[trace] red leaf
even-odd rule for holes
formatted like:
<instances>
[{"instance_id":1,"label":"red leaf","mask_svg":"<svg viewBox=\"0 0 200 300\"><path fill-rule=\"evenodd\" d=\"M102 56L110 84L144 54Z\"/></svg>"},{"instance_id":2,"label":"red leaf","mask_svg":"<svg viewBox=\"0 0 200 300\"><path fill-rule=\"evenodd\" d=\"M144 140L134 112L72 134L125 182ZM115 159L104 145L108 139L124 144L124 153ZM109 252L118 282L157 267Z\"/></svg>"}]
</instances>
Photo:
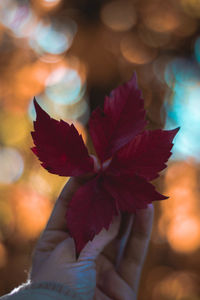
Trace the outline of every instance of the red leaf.
<instances>
[{"instance_id":1,"label":"red leaf","mask_svg":"<svg viewBox=\"0 0 200 300\"><path fill-rule=\"evenodd\" d=\"M101 161L104 161L109 158L118 150L129 142L138 134L143 130L146 124L145 117L144 102L141 96L141 92L137 86L136 74L134 74L131 80L111 92L110 96L105 98L104 111L98 108L93 112L90 121L90 132L96 152Z\"/></svg>"},{"instance_id":2,"label":"red leaf","mask_svg":"<svg viewBox=\"0 0 200 300\"><path fill-rule=\"evenodd\" d=\"M173 145L172 141L179 129L179 128L167 131L161 130L150 131L146 131L139 135L128 144L118 151L118 152L113 159L109 167L109 172L129 174L130 176L134 175L138 175L143 177L148 180L152 180L158 177L158 173L166 167L166 164L165 164L171 155L170 151Z\"/></svg>"},{"instance_id":3,"label":"red leaf","mask_svg":"<svg viewBox=\"0 0 200 300\"><path fill-rule=\"evenodd\" d=\"M37 119L34 123L34 127L35 131L32 134L33 140L36 147L33 147L32 150L38 157L42 163L42 166L50 172L62 176L76 176L87 173L93 171L93 159L89 155L81 136L76 129L73 124L70 125L62 120L58 121L50 117L39 105L34 98L34 103L37 115Z\"/></svg>"},{"instance_id":4,"label":"red leaf","mask_svg":"<svg viewBox=\"0 0 200 300\"><path fill-rule=\"evenodd\" d=\"M119 210L124 211L130 213L135 213L136 209L142 209L146 208L149 203L156 200L163 200L169 198L162 195L155 190L155 187L144 179L138 176L132 176L132 177L124 175L124 176L118 175L120 176L108 176L105 180L104 187L117 202L118 208Z\"/></svg>"},{"instance_id":5,"label":"red leaf","mask_svg":"<svg viewBox=\"0 0 200 300\"><path fill-rule=\"evenodd\" d=\"M88 182L84 185L80 187L71 200L68 207L67 212L67 224L70 235L75 239L76 250L78 255L90 239L92 240L96 234L97 234L104 228L108 229L111 222L112 222L113 216L118 214L116 208L115 201L103 188L100 177L96 177Z\"/></svg>"}]
</instances>

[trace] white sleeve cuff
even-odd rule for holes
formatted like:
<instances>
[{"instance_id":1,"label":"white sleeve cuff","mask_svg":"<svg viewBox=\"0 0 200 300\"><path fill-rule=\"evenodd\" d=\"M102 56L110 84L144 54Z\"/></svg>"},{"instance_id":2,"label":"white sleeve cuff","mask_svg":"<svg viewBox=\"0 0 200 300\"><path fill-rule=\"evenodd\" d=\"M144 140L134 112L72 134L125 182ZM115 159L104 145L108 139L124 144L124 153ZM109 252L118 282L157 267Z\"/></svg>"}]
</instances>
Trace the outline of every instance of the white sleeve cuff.
<instances>
[{"instance_id":1,"label":"white sleeve cuff","mask_svg":"<svg viewBox=\"0 0 200 300\"><path fill-rule=\"evenodd\" d=\"M0 300L81 300L81 297L77 295L77 293L66 286L59 283L51 282L47 282L31 283L29 282L19 287L14 289L11 293L4 296L0 298Z\"/></svg>"}]
</instances>

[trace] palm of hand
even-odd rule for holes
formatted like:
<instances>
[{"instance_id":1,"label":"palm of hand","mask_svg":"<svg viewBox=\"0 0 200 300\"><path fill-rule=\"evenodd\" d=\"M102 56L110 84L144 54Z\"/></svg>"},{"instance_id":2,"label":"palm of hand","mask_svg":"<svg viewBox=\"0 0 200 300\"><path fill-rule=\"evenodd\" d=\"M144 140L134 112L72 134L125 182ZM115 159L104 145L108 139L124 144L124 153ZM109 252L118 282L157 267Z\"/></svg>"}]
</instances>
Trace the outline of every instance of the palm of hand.
<instances>
[{"instance_id":1,"label":"palm of hand","mask_svg":"<svg viewBox=\"0 0 200 300\"><path fill-rule=\"evenodd\" d=\"M48 281L61 282L77 292L83 299L92 300L135 300L138 288L140 275L144 260L150 236L153 216L153 208L151 207L145 210L141 210L135 215L133 223L133 215L129 221L129 225L126 224L124 233L121 239L116 238L120 224L120 218L116 217L108 231L102 230L99 235L95 236L94 240L88 243L81 253L78 260L76 260L74 242L69 236L66 230L65 214L67 203L79 184L73 178L63 190L58 200L45 230L38 243L34 253L32 269L30 275L32 282ZM125 248L124 237L127 241ZM104 245L108 245L103 252ZM121 251L124 247L124 256Z\"/></svg>"}]
</instances>

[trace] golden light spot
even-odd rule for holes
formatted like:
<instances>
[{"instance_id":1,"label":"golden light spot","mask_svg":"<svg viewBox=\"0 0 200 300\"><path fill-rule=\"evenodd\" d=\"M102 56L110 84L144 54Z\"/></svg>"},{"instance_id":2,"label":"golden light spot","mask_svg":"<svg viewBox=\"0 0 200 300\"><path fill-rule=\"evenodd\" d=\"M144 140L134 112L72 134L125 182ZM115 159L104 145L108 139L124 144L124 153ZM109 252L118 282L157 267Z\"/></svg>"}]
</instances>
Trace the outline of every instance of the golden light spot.
<instances>
[{"instance_id":1,"label":"golden light spot","mask_svg":"<svg viewBox=\"0 0 200 300\"><path fill-rule=\"evenodd\" d=\"M193 17L199 17L200 15L200 1L198 0L179 0L179 1L183 8L185 12L186 13L192 16Z\"/></svg>"},{"instance_id":2,"label":"golden light spot","mask_svg":"<svg viewBox=\"0 0 200 300\"><path fill-rule=\"evenodd\" d=\"M157 51L155 48L151 48L143 43L138 36L129 34L123 38L120 45L121 51L125 59L132 63L137 64L145 64L151 62L157 55Z\"/></svg>"},{"instance_id":3,"label":"golden light spot","mask_svg":"<svg viewBox=\"0 0 200 300\"><path fill-rule=\"evenodd\" d=\"M30 190L39 191L40 195L41 196L45 198L45 199L51 197L56 200L60 192L63 185L67 182L69 178L53 175L46 170L40 166L39 161L36 160L34 156L32 156L33 160L34 160L35 164L32 168L32 169L27 179L27 186Z\"/></svg>"},{"instance_id":4,"label":"golden light spot","mask_svg":"<svg viewBox=\"0 0 200 300\"><path fill-rule=\"evenodd\" d=\"M43 176L43 172L41 172L42 168L39 168L41 169L35 172L31 172L27 181L28 181L29 185L33 190L37 190L40 191L41 194L45 196L53 194L52 193L52 184L49 182L45 176Z\"/></svg>"},{"instance_id":5,"label":"golden light spot","mask_svg":"<svg viewBox=\"0 0 200 300\"><path fill-rule=\"evenodd\" d=\"M106 3L103 7L101 11L101 16L102 22L113 30L118 31L124 31L128 30L136 24L137 19L135 10L131 2L128 2L124 3L124 1L118 1L120 0L116 1L113 1Z\"/></svg>"},{"instance_id":6,"label":"golden light spot","mask_svg":"<svg viewBox=\"0 0 200 300\"><path fill-rule=\"evenodd\" d=\"M157 32L167 32L175 30L181 23L181 19L179 14L171 4L164 2L154 1L156 2L151 2L145 3L145 7L143 9L143 21L146 26L151 29Z\"/></svg>"},{"instance_id":7,"label":"golden light spot","mask_svg":"<svg viewBox=\"0 0 200 300\"><path fill-rule=\"evenodd\" d=\"M81 80L81 84L84 85L86 78L86 66L79 59L75 57L71 57L68 59L64 59L60 57L60 59L53 63L47 63L40 60L33 63L31 62L26 62L25 64L21 61L21 57L16 56L12 64L12 68L8 69L6 76L4 76L4 80L0 86L1 92L3 96L3 104L6 111L18 113L20 115L24 114L27 110L31 99L33 99L33 95L37 95L45 91L46 81L50 74L59 68L70 68L76 70ZM20 69L17 63L17 58L20 65L23 65Z\"/></svg>"},{"instance_id":8,"label":"golden light spot","mask_svg":"<svg viewBox=\"0 0 200 300\"><path fill-rule=\"evenodd\" d=\"M159 221L159 232L161 236L166 238L173 249L178 252L185 253L192 252L200 248L200 216L199 193L197 179L197 172L196 165L191 162L177 162L169 165L165 178L165 189L164 194L171 196L168 201L164 201L160 203L162 211L161 217Z\"/></svg>"},{"instance_id":9,"label":"golden light spot","mask_svg":"<svg viewBox=\"0 0 200 300\"><path fill-rule=\"evenodd\" d=\"M13 114L6 112L0 112L0 117L1 121L0 125L1 139L4 144L8 146L11 146L19 144L22 140L24 140L29 133L30 130L29 125L28 119L24 116Z\"/></svg>"},{"instance_id":10,"label":"golden light spot","mask_svg":"<svg viewBox=\"0 0 200 300\"><path fill-rule=\"evenodd\" d=\"M22 68L17 71L15 75L14 84L15 82L14 90L18 97L22 97L28 100L34 96L32 95L36 95L42 92L44 88L45 84L45 80L46 80L49 74L48 66L40 61L38 61L35 63L26 65Z\"/></svg>"},{"instance_id":11,"label":"golden light spot","mask_svg":"<svg viewBox=\"0 0 200 300\"><path fill-rule=\"evenodd\" d=\"M39 10L41 14L41 10L47 11L55 9L61 4L62 0L34 0L33 3L35 7Z\"/></svg>"},{"instance_id":12,"label":"golden light spot","mask_svg":"<svg viewBox=\"0 0 200 300\"><path fill-rule=\"evenodd\" d=\"M15 210L17 235L18 235L23 239L33 239L37 237L44 228L50 214L52 206L48 198L39 194L38 192L28 188L24 187L17 190L14 196L13 202L13 209Z\"/></svg>"},{"instance_id":13,"label":"golden light spot","mask_svg":"<svg viewBox=\"0 0 200 300\"><path fill-rule=\"evenodd\" d=\"M187 214L184 216L177 216L170 224L167 231L167 237L170 244L173 249L178 252L185 253L192 252L196 250L200 247L200 221L197 217L188 215Z\"/></svg>"},{"instance_id":14,"label":"golden light spot","mask_svg":"<svg viewBox=\"0 0 200 300\"><path fill-rule=\"evenodd\" d=\"M158 281L153 290L153 295L152 299L154 300L161 299L172 299L179 300L188 298L188 299L197 292L194 279L195 277L192 273L186 272L172 272L168 274L164 277L164 278Z\"/></svg>"}]
</instances>

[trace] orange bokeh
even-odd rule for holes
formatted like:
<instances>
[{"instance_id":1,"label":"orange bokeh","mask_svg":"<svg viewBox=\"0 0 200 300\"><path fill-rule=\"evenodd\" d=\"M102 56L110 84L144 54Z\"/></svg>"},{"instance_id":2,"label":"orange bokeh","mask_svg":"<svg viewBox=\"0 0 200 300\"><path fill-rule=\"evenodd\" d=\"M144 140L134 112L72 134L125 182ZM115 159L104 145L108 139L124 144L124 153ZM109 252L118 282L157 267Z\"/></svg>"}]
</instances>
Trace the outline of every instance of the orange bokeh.
<instances>
[{"instance_id":1,"label":"orange bokeh","mask_svg":"<svg viewBox=\"0 0 200 300\"><path fill-rule=\"evenodd\" d=\"M186 96L181 87L199 80L199 58L200 48L196 46L199 39L200 0L149 0L145 1L127 0L93 1L35 0L26 1L14 0L1 1L0 3L0 63L1 67L0 80L0 146L1 158L0 174L3 179L0 183L0 296L11 291L14 286L26 281L31 262L31 254L37 238L45 226L55 201L68 178L51 174L40 166L40 162L30 150L33 145L30 133L33 129L33 120L35 116L32 100L35 95L39 103L53 118L74 124L86 143L87 139L87 124L91 110L103 103L103 98L116 86L129 79L134 71L137 71L139 86L144 97L149 127L155 129L164 125L166 102L172 107L175 93L182 98L181 106L184 111L184 100ZM200 256L200 214L199 163L192 161L177 161L172 159L169 166L157 182L160 186L160 192L171 197L167 200L155 202L155 225L138 296L139 300L180 300L199 299L199 268L198 264ZM186 71L178 80L178 87L174 81L169 90L169 83L178 77L175 61L181 61L183 57L187 59ZM193 107L198 112L198 100ZM175 146L171 152L177 151ZM15 157L12 153L20 154Z\"/></svg>"},{"instance_id":2,"label":"orange bokeh","mask_svg":"<svg viewBox=\"0 0 200 300\"><path fill-rule=\"evenodd\" d=\"M32 3L34 7L38 12L38 13L42 14L47 12L50 11L57 9L61 5L62 1L63 0L55 0L51 1L45 0L32 0Z\"/></svg>"},{"instance_id":3,"label":"orange bokeh","mask_svg":"<svg viewBox=\"0 0 200 300\"><path fill-rule=\"evenodd\" d=\"M143 8L143 21L146 26L152 30L156 31L157 32L167 32L175 30L180 26L181 22L181 16L179 12L173 6L173 5L166 1L163 4L163 1L150 1L144 4L146 5Z\"/></svg>"},{"instance_id":4,"label":"orange bokeh","mask_svg":"<svg viewBox=\"0 0 200 300\"><path fill-rule=\"evenodd\" d=\"M166 173L165 182L165 194L170 196L170 200L161 202L162 213L159 222L159 231L162 237L166 237L169 243L174 250L178 252L186 253L196 251L200 246L200 214L199 195L197 178L198 170L196 165L192 162L177 162L170 165Z\"/></svg>"},{"instance_id":5,"label":"orange bokeh","mask_svg":"<svg viewBox=\"0 0 200 300\"><path fill-rule=\"evenodd\" d=\"M15 74L14 81L14 89L16 94L19 98L21 97L25 99L29 99L35 95L36 95L42 92L44 88L45 84L45 80L46 80L49 74L49 66L46 64L38 60L38 61L29 64L24 66L18 70Z\"/></svg>"},{"instance_id":6,"label":"orange bokeh","mask_svg":"<svg viewBox=\"0 0 200 300\"><path fill-rule=\"evenodd\" d=\"M133 27L136 24L137 18L135 9L132 2L127 2L124 6L124 1L118 0L116 1L112 1L105 4L102 8L101 12L101 16L102 22L110 28L115 31L124 31L128 30Z\"/></svg>"},{"instance_id":7,"label":"orange bokeh","mask_svg":"<svg viewBox=\"0 0 200 300\"><path fill-rule=\"evenodd\" d=\"M122 40L120 46L120 47L122 54L126 60L132 63L140 65L149 63L150 62L157 56L157 50L146 45L145 45L137 35L127 34Z\"/></svg>"},{"instance_id":8,"label":"orange bokeh","mask_svg":"<svg viewBox=\"0 0 200 300\"><path fill-rule=\"evenodd\" d=\"M194 283L194 279L195 277L192 273L182 272L172 272L168 274L168 275L161 279L159 281L153 290L152 300L163 299L172 299L176 300L189 299L196 299L195 294L197 293L197 289Z\"/></svg>"},{"instance_id":9,"label":"orange bokeh","mask_svg":"<svg viewBox=\"0 0 200 300\"><path fill-rule=\"evenodd\" d=\"M13 208L15 217L16 235L21 239L35 239L40 233L44 228L50 214L52 207L52 205L48 198L40 194L36 191L30 188L22 186L21 188L17 188L14 196L12 200L13 202Z\"/></svg>"}]
</instances>

